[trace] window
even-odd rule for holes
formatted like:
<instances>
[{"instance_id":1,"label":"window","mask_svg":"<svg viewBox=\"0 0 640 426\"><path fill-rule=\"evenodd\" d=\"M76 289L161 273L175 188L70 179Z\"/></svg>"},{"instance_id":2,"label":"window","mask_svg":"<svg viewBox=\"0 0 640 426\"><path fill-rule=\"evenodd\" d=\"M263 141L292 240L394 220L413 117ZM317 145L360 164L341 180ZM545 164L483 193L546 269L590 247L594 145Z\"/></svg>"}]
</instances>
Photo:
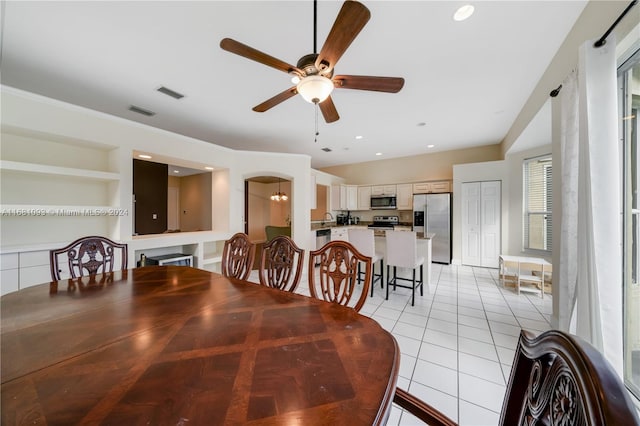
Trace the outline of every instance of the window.
<instances>
[{"instance_id":1,"label":"window","mask_svg":"<svg viewBox=\"0 0 640 426\"><path fill-rule=\"evenodd\" d=\"M552 244L552 159L550 154L542 156L524 160L523 165L523 181L524 185L523 192L524 200L523 235L524 249L551 252Z\"/></svg>"},{"instance_id":2,"label":"window","mask_svg":"<svg viewBox=\"0 0 640 426\"><path fill-rule=\"evenodd\" d=\"M638 116L640 109L640 49L619 68L618 76L620 99L619 105L620 125L622 140L623 170L623 242L624 246L623 267L623 303L624 321L623 325L624 341L624 352L623 356L624 366L624 379L625 383L632 393L640 399L640 201L638 192L640 188L640 164Z\"/></svg>"}]
</instances>

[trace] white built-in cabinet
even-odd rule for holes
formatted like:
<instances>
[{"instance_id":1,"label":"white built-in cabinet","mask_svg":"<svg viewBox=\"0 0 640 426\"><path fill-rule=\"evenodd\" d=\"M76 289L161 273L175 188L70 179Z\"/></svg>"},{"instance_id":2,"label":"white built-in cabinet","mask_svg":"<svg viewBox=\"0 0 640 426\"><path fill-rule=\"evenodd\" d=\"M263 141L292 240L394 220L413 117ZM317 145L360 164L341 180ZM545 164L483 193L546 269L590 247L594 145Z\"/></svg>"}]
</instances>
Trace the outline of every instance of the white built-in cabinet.
<instances>
[{"instance_id":1,"label":"white built-in cabinet","mask_svg":"<svg viewBox=\"0 0 640 426\"><path fill-rule=\"evenodd\" d=\"M371 198L371 186L359 186L357 191L358 193L358 206L357 210L370 210L371 208L370 204Z\"/></svg>"},{"instance_id":2,"label":"white built-in cabinet","mask_svg":"<svg viewBox=\"0 0 640 426\"><path fill-rule=\"evenodd\" d=\"M354 185L334 185L331 189L331 210L348 210L353 211L358 210L358 186Z\"/></svg>"},{"instance_id":3,"label":"white built-in cabinet","mask_svg":"<svg viewBox=\"0 0 640 426\"><path fill-rule=\"evenodd\" d=\"M344 241L348 241L348 227L335 227L331 229L331 241L341 240Z\"/></svg>"},{"instance_id":4,"label":"white built-in cabinet","mask_svg":"<svg viewBox=\"0 0 640 426\"><path fill-rule=\"evenodd\" d=\"M398 184L396 193L397 197L396 201L398 210L412 210L413 206L413 188L412 184Z\"/></svg>"},{"instance_id":5,"label":"white built-in cabinet","mask_svg":"<svg viewBox=\"0 0 640 426\"><path fill-rule=\"evenodd\" d=\"M501 236L501 181L483 181L481 182L470 182L462 184L461 210L462 252L462 264L467 265L498 268L499 260Z\"/></svg>"},{"instance_id":6,"label":"white built-in cabinet","mask_svg":"<svg viewBox=\"0 0 640 426\"><path fill-rule=\"evenodd\" d=\"M432 182L422 182L413 184L413 194L434 193L444 193L451 192L451 181L434 181Z\"/></svg>"},{"instance_id":7,"label":"white built-in cabinet","mask_svg":"<svg viewBox=\"0 0 640 426\"><path fill-rule=\"evenodd\" d=\"M371 195L375 196L384 195L396 195L397 187L397 185L377 185L371 187Z\"/></svg>"}]
</instances>

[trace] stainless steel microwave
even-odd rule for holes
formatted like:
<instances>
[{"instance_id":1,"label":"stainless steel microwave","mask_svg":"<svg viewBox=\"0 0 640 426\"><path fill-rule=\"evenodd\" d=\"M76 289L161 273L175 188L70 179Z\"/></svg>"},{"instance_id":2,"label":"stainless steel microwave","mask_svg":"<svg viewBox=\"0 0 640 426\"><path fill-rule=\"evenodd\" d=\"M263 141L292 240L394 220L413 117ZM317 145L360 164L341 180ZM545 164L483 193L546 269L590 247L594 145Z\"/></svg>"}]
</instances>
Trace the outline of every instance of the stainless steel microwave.
<instances>
[{"instance_id":1,"label":"stainless steel microwave","mask_svg":"<svg viewBox=\"0 0 640 426\"><path fill-rule=\"evenodd\" d=\"M370 209L397 209L396 199L396 195L383 195L381 196L372 196L370 202Z\"/></svg>"}]
</instances>

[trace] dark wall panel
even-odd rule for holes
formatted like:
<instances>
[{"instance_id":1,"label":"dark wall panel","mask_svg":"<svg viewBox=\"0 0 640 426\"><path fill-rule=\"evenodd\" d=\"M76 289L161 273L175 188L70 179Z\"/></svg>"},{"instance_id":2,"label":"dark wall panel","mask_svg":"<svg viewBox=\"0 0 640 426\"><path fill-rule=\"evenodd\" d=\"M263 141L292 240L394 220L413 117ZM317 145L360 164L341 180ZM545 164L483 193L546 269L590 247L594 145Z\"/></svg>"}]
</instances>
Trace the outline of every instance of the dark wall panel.
<instances>
[{"instance_id":1,"label":"dark wall panel","mask_svg":"<svg viewBox=\"0 0 640 426\"><path fill-rule=\"evenodd\" d=\"M168 197L167 193L168 183L168 165L134 159L133 162L133 178L134 186L133 190L135 199L135 227L134 232L139 235L163 233L167 230L167 213Z\"/></svg>"}]
</instances>

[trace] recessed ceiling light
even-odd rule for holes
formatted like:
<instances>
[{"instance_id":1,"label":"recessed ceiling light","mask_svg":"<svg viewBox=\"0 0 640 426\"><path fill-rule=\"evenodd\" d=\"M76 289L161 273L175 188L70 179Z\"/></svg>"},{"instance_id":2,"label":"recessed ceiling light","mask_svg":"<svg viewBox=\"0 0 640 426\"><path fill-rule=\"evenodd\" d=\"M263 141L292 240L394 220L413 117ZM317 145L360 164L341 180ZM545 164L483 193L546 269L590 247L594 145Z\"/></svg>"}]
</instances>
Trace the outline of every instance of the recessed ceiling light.
<instances>
[{"instance_id":1,"label":"recessed ceiling light","mask_svg":"<svg viewBox=\"0 0 640 426\"><path fill-rule=\"evenodd\" d=\"M363 139L363 136L359 135L354 137L356 138L354 139L358 140Z\"/></svg>"},{"instance_id":2,"label":"recessed ceiling light","mask_svg":"<svg viewBox=\"0 0 640 426\"><path fill-rule=\"evenodd\" d=\"M418 123L417 124L418 127L426 126L426 123L424 122L420 122Z\"/></svg>"},{"instance_id":3,"label":"recessed ceiling light","mask_svg":"<svg viewBox=\"0 0 640 426\"><path fill-rule=\"evenodd\" d=\"M138 155L139 158L148 159L149 159L153 158L149 155L143 154Z\"/></svg>"},{"instance_id":4,"label":"recessed ceiling light","mask_svg":"<svg viewBox=\"0 0 640 426\"><path fill-rule=\"evenodd\" d=\"M214 170L214 168L209 166L205 167L206 170Z\"/></svg>"},{"instance_id":5,"label":"recessed ceiling light","mask_svg":"<svg viewBox=\"0 0 640 426\"><path fill-rule=\"evenodd\" d=\"M464 5L457 10L452 18L456 21L461 21L465 20L471 16L473 14L474 10L474 6L470 5Z\"/></svg>"},{"instance_id":6,"label":"recessed ceiling light","mask_svg":"<svg viewBox=\"0 0 640 426\"><path fill-rule=\"evenodd\" d=\"M378 156L381 156L382 154L383 153L379 152L374 155Z\"/></svg>"},{"instance_id":7,"label":"recessed ceiling light","mask_svg":"<svg viewBox=\"0 0 640 426\"><path fill-rule=\"evenodd\" d=\"M426 146L428 147L426 148L432 148L436 145L432 144L430 144Z\"/></svg>"},{"instance_id":8,"label":"recessed ceiling light","mask_svg":"<svg viewBox=\"0 0 640 426\"><path fill-rule=\"evenodd\" d=\"M173 172L177 174L180 173L179 170L174 170Z\"/></svg>"}]
</instances>

